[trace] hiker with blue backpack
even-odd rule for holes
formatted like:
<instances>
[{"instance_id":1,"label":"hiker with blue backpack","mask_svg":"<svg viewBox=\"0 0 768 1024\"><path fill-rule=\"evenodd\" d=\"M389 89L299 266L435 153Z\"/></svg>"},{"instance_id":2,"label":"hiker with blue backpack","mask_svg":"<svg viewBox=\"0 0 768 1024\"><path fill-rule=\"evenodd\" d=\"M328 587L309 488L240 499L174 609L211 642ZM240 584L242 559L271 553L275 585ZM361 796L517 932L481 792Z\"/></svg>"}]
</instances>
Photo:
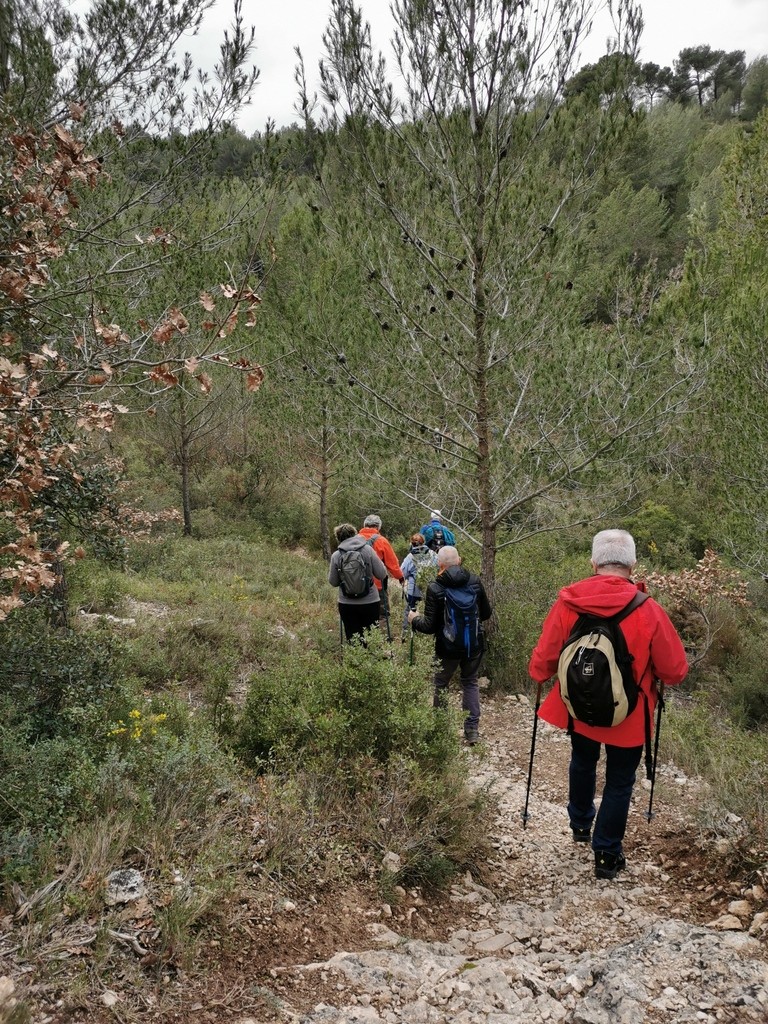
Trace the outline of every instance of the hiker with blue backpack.
<instances>
[{"instance_id":1,"label":"hiker with blue backpack","mask_svg":"<svg viewBox=\"0 0 768 1024\"><path fill-rule=\"evenodd\" d=\"M645 749L648 779L655 765L650 749L655 708L663 706L656 684L677 685L686 677L688 666L683 645L665 610L646 593L644 583L631 580L636 563L635 541L625 530L609 529L594 535L592 547L592 576L562 588L545 621L529 664L529 674L539 687L554 676L554 685L538 711L539 718L568 732L571 743L568 812L573 841L593 846L596 878L612 879L626 867L623 843L636 773ZM598 811L595 807L596 771L603 745L606 753L605 781Z\"/></svg>"},{"instance_id":2,"label":"hiker with blue backpack","mask_svg":"<svg viewBox=\"0 0 768 1024\"><path fill-rule=\"evenodd\" d=\"M408 632L408 612L416 609L423 596L420 582L424 585L424 576L428 574L429 570L437 566L437 555L427 547L422 534L416 533L411 536L411 544L410 549L400 566L405 582L404 594L406 601L404 610L402 639L404 643Z\"/></svg>"},{"instance_id":3,"label":"hiker with blue backpack","mask_svg":"<svg viewBox=\"0 0 768 1024\"><path fill-rule=\"evenodd\" d=\"M329 584L339 588L338 609L347 642L351 642L354 637L359 637L365 643L365 633L378 624L380 615L380 594L375 581L381 581L387 578L387 568L376 553L370 540L359 535L356 527L350 524L341 524L333 529L338 546L331 558L329 572Z\"/></svg>"},{"instance_id":4,"label":"hiker with blue backpack","mask_svg":"<svg viewBox=\"0 0 768 1024\"><path fill-rule=\"evenodd\" d=\"M438 708L446 704L450 680L459 668L462 691L462 708L466 715L464 726L464 738L468 745L475 745L479 740L480 707L478 679L479 670L485 647L481 623L491 618L492 610L481 580L462 566L459 554L455 546L446 544L437 552L438 577L427 586L423 616L414 610L408 613L408 620L415 632L435 635L435 654L439 665L434 677L434 706Z\"/></svg>"},{"instance_id":5,"label":"hiker with blue backpack","mask_svg":"<svg viewBox=\"0 0 768 1024\"><path fill-rule=\"evenodd\" d=\"M442 511L435 509L430 512L430 522L423 525L419 531L424 539L424 542L429 549L436 553L444 546L455 546L456 541L454 533L448 527L443 525L442 520Z\"/></svg>"}]
</instances>

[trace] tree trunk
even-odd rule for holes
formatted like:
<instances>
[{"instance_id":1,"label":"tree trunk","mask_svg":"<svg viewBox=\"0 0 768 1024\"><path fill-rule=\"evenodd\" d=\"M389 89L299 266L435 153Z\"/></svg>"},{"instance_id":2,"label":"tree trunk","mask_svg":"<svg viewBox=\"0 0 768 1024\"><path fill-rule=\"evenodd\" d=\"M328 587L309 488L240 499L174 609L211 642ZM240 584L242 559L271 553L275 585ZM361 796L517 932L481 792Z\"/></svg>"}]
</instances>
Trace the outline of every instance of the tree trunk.
<instances>
[{"instance_id":1,"label":"tree trunk","mask_svg":"<svg viewBox=\"0 0 768 1024\"><path fill-rule=\"evenodd\" d=\"M57 559L51 562L51 569L55 576L55 582L51 591L49 620L51 625L57 628L65 629L69 627L68 600L68 586L64 564L61 560Z\"/></svg>"},{"instance_id":2,"label":"tree trunk","mask_svg":"<svg viewBox=\"0 0 768 1024\"><path fill-rule=\"evenodd\" d=\"M323 406L323 422L321 440L321 469L319 515L319 520L322 554L325 561L329 562L331 557L330 535L328 513L328 492L330 475L329 466L329 433L327 421L328 417L328 408Z\"/></svg>"},{"instance_id":3,"label":"tree trunk","mask_svg":"<svg viewBox=\"0 0 768 1024\"><path fill-rule=\"evenodd\" d=\"M190 447L190 430L186 414L186 405L184 393L180 390L179 397L180 411L179 415L180 441L179 454L181 474L182 505L183 517L183 536L192 536L191 502L190 497L190 464L191 460Z\"/></svg>"},{"instance_id":4,"label":"tree trunk","mask_svg":"<svg viewBox=\"0 0 768 1024\"><path fill-rule=\"evenodd\" d=\"M69 625L68 606L68 586L65 571L65 564L56 554L61 543L61 538L57 520L51 523L51 530L43 542L43 551L55 579L53 586L47 593L47 614L50 625L56 628L66 629Z\"/></svg>"},{"instance_id":5,"label":"tree trunk","mask_svg":"<svg viewBox=\"0 0 768 1024\"><path fill-rule=\"evenodd\" d=\"M468 75L470 99L470 124L474 148L475 178L472 251L473 326L475 349L475 395L477 446L477 494L480 511L481 546L481 577L492 605L495 592L496 527L491 465L492 437L488 390L489 381L487 323L487 300L485 284L485 263L487 252L486 225L488 196L485 170L483 166L484 124L477 93L476 74L473 66ZM471 9L469 25L474 32L474 9ZM494 628L494 619L489 623L490 633Z\"/></svg>"}]
</instances>

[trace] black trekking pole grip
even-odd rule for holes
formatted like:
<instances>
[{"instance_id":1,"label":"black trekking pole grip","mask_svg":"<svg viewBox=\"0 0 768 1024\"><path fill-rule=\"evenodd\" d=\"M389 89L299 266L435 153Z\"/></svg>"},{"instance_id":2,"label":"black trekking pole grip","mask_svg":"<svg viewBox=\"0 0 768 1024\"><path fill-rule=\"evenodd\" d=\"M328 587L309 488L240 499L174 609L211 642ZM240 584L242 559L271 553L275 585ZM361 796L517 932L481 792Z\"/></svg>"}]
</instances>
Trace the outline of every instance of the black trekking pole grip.
<instances>
[{"instance_id":1,"label":"black trekking pole grip","mask_svg":"<svg viewBox=\"0 0 768 1024\"><path fill-rule=\"evenodd\" d=\"M540 705L542 684L540 681L537 685L537 692L534 713L534 717L528 773L526 791L525 803L522 815L523 829L526 828L529 817L528 811L529 801L532 779L533 764L538 722L538 713Z\"/></svg>"},{"instance_id":2,"label":"black trekking pole grip","mask_svg":"<svg viewBox=\"0 0 768 1024\"><path fill-rule=\"evenodd\" d=\"M656 727L654 741L654 748L648 809L645 815L647 821L650 823L654 815L652 808L654 795L656 771L658 759L659 741L661 728L662 714L664 707L664 683L660 680L656 680L657 692Z\"/></svg>"}]
</instances>

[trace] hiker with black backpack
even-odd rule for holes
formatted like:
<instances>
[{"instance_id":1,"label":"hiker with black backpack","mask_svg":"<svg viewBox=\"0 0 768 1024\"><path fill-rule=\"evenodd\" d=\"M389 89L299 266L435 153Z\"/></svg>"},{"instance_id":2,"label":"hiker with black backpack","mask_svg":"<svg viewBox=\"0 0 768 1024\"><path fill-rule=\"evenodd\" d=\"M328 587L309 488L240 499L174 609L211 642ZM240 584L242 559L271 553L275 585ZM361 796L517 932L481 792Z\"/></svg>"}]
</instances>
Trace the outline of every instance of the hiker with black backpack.
<instances>
[{"instance_id":1,"label":"hiker with black backpack","mask_svg":"<svg viewBox=\"0 0 768 1024\"><path fill-rule=\"evenodd\" d=\"M601 530L593 539L591 561L594 575L563 588L548 615L529 663L529 673L539 686L556 675L555 684L538 711L539 718L571 734L568 812L574 842L591 843L595 858L595 877L612 880L626 865L623 844L632 792L645 745L649 773L654 712L658 698L656 680L666 685L680 684L689 670L683 645L666 612L646 592L644 583L631 580L636 561L634 538L622 529ZM602 745L606 751L605 782L598 812L595 808L596 770Z\"/></svg>"},{"instance_id":2,"label":"hiker with black backpack","mask_svg":"<svg viewBox=\"0 0 768 1024\"><path fill-rule=\"evenodd\" d=\"M480 707L478 679L480 665L485 647L481 623L491 618L492 610L481 580L462 566L456 546L448 545L438 551L438 577L427 586L423 616L414 610L408 613L408 620L415 631L435 635L435 654L439 665L434 677L434 705L437 709L446 703L449 682L459 668L462 690L462 708L466 715L464 726L464 738L468 745L475 745L479 740Z\"/></svg>"},{"instance_id":3,"label":"hiker with black backpack","mask_svg":"<svg viewBox=\"0 0 768 1024\"><path fill-rule=\"evenodd\" d=\"M431 550L436 553L444 546L455 546L455 535L442 521L442 512L437 509L430 511L430 522L423 525L420 530L422 536L427 547Z\"/></svg>"},{"instance_id":4,"label":"hiker with black backpack","mask_svg":"<svg viewBox=\"0 0 768 1024\"><path fill-rule=\"evenodd\" d=\"M350 524L341 524L333 529L338 545L331 558L329 572L329 584L339 588L338 607L347 642L351 642L355 636L360 637L364 644L366 631L377 625L380 617L380 596L374 581L384 580L387 575L386 567L374 550L371 542L358 534L356 527Z\"/></svg>"}]
</instances>

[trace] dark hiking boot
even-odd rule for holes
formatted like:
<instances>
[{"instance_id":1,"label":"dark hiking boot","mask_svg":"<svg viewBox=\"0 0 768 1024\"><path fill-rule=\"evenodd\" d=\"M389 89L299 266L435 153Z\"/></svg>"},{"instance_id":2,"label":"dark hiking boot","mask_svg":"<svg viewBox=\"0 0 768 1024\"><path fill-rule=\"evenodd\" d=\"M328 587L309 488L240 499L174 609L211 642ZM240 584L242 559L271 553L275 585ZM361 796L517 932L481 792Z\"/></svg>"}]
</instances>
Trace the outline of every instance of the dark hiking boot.
<instances>
[{"instance_id":1,"label":"dark hiking boot","mask_svg":"<svg viewBox=\"0 0 768 1024\"><path fill-rule=\"evenodd\" d=\"M591 829L587 828L582 828L572 827L573 841L577 843L589 843L591 839Z\"/></svg>"},{"instance_id":2,"label":"dark hiking boot","mask_svg":"<svg viewBox=\"0 0 768 1024\"><path fill-rule=\"evenodd\" d=\"M614 879L618 873L626 867L626 861L623 854L617 855L602 851L595 851L595 876L600 879Z\"/></svg>"},{"instance_id":3,"label":"dark hiking boot","mask_svg":"<svg viewBox=\"0 0 768 1024\"><path fill-rule=\"evenodd\" d=\"M465 734L465 741L468 745L472 746L477 744L480 739L478 730L468 730Z\"/></svg>"}]
</instances>

